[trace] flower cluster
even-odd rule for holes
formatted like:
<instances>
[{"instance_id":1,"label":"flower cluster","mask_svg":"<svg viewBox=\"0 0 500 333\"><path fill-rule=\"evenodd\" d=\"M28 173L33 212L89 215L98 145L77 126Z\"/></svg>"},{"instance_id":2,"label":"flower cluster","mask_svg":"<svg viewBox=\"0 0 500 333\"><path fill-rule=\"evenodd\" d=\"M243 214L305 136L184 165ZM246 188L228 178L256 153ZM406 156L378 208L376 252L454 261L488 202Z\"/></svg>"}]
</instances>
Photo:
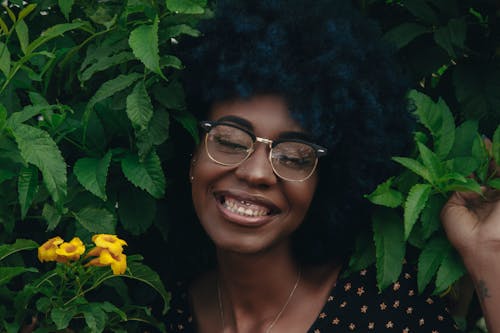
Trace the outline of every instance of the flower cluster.
<instances>
[{"instance_id":1,"label":"flower cluster","mask_svg":"<svg viewBox=\"0 0 500 333\"><path fill-rule=\"evenodd\" d=\"M126 256L123 252L123 246L128 244L124 240L120 239L115 235L105 234L97 234L92 237L92 241L96 244L86 255L85 258L92 257L96 257L88 262L86 266L110 266L114 275L123 274L127 268ZM65 242L61 237L57 236L46 241L43 245L38 248L38 258L41 262L48 261L54 261L64 263L79 260L81 256L85 253L86 247L78 237L74 237L70 242Z\"/></svg>"},{"instance_id":2,"label":"flower cluster","mask_svg":"<svg viewBox=\"0 0 500 333\"><path fill-rule=\"evenodd\" d=\"M97 246L88 252L87 256L94 256L98 257L93 259L87 264L91 266L111 266L112 272L116 275L124 273L127 267L126 256L123 252L123 246L128 244L123 240L114 235L104 234L99 234L92 237L92 240L95 244Z\"/></svg>"},{"instance_id":3,"label":"flower cluster","mask_svg":"<svg viewBox=\"0 0 500 333\"><path fill-rule=\"evenodd\" d=\"M81 240L77 237L74 237L70 242L66 242L60 237L58 236L50 239L38 248L38 259L42 262L46 261L50 261L65 262L78 260L85 251L85 246Z\"/></svg>"}]
</instances>

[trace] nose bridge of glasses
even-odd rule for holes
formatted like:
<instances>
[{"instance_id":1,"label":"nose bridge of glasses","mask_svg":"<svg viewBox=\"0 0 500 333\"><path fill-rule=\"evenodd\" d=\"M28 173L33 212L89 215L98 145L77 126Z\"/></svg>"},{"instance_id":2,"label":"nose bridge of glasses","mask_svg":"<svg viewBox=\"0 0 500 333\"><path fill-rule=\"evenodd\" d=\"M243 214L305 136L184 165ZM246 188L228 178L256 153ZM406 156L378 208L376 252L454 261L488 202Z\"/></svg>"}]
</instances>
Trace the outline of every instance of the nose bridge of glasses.
<instances>
[{"instance_id":1,"label":"nose bridge of glasses","mask_svg":"<svg viewBox=\"0 0 500 333\"><path fill-rule=\"evenodd\" d=\"M265 138L260 137L256 137L256 142L259 142L265 144L269 146L269 148L273 148L272 147L273 140L272 140Z\"/></svg>"}]
</instances>

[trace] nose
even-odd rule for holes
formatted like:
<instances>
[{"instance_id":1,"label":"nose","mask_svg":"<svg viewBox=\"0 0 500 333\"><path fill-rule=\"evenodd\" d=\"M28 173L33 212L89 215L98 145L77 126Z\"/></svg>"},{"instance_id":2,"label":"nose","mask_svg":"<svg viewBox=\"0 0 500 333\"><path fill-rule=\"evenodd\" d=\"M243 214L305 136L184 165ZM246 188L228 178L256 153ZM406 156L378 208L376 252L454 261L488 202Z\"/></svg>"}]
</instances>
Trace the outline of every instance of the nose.
<instances>
[{"instance_id":1,"label":"nose","mask_svg":"<svg viewBox=\"0 0 500 333\"><path fill-rule=\"evenodd\" d=\"M273 170L269 160L269 147L265 144L256 144L254 152L242 163L235 169L235 175L240 179L252 186L263 187L267 187L277 183L277 177Z\"/></svg>"}]
</instances>

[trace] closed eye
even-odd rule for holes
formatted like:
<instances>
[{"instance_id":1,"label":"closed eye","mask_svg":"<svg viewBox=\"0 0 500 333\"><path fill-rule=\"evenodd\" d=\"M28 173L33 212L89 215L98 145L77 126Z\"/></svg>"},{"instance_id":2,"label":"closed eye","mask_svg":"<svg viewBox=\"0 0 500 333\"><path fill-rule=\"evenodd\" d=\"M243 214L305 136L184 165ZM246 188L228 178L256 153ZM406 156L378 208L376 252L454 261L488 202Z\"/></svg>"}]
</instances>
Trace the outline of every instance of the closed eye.
<instances>
[{"instance_id":1,"label":"closed eye","mask_svg":"<svg viewBox=\"0 0 500 333\"><path fill-rule=\"evenodd\" d=\"M227 148L238 150L245 150L245 152L248 148L247 147L236 142L230 141L221 137L215 137L215 139L216 143Z\"/></svg>"},{"instance_id":2,"label":"closed eye","mask_svg":"<svg viewBox=\"0 0 500 333\"><path fill-rule=\"evenodd\" d=\"M279 155L281 156L276 156L280 164L284 165L288 167L297 168L302 168L302 167L311 165L312 161L310 159L283 155Z\"/></svg>"}]
</instances>

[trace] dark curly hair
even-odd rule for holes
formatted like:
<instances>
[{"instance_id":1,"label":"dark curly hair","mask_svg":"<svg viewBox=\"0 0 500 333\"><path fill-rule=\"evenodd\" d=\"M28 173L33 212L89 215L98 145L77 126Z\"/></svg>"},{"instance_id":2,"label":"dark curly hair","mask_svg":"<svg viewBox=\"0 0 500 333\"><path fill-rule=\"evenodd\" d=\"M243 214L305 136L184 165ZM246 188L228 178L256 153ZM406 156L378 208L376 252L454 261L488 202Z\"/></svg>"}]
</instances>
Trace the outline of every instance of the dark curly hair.
<instances>
[{"instance_id":1,"label":"dark curly hair","mask_svg":"<svg viewBox=\"0 0 500 333\"><path fill-rule=\"evenodd\" d=\"M349 1L319 0L312 1L298 0L237 1L219 0L213 19L203 22L200 28L203 34L201 38L180 42L181 56L186 66L184 78L188 106L201 120L214 103L232 99L244 99L261 94L276 94L284 97L292 115L313 137L315 141L329 149L329 155L319 161L319 185L306 220L294 234L294 250L298 259L306 263L317 263L336 258L346 258L352 249L357 230L370 227L370 207L363 195L373 190L377 184L393 173L395 166L390 160L390 156L401 153L409 148L411 130L413 125L405 96L408 86L390 55L390 50L380 42L380 33L377 26L352 8Z\"/></svg>"}]
</instances>

